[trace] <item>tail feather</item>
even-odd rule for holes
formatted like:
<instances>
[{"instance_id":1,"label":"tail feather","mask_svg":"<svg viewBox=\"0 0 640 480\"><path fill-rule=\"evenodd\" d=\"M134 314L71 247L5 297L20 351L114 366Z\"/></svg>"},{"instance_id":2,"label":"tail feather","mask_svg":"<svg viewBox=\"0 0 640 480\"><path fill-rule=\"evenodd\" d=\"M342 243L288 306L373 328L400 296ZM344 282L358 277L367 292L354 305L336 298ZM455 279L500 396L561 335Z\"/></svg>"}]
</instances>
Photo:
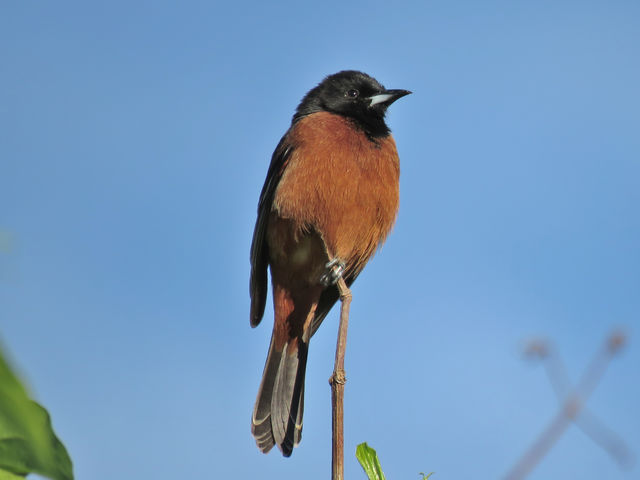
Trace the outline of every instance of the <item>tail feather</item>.
<instances>
[{"instance_id":1,"label":"tail feather","mask_svg":"<svg viewBox=\"0 0 640 480\"><path fill-rule=\"evenodd\" d=\"M285 456L290 456L294 447L300 443L302 431L302 422L304 402L304 381L308 349L308 344L298 338L296 348L286 344L282 350L276 349L272 338L252 418L252 432L258 447L263 453L267 453L276 444Z\"/></svg>"},{"instance_id":2,"label":"tail feather","mask_svg":"<svg viewBox=\"0 0 640 480\"><path fill-rule=\"evenodd\" d=\"M276 377L280 361L279 356L275 351L272 339L264 369L263 375L253 413L251 430L259 449L264 453L268 453L274 445L275 441L272 433L271 420L271 400L275 377Z\"/></svg>"}]
</instances>

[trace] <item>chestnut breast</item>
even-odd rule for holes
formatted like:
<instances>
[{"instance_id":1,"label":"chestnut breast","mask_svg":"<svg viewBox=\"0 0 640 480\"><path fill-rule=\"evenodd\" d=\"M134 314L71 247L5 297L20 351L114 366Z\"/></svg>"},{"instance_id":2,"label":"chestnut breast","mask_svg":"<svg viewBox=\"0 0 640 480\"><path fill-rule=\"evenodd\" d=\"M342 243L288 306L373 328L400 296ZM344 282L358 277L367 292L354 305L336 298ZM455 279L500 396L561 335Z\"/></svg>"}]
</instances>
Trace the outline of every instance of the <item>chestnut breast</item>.
<instances>
[{"instance_id":1,"label":"chestnut breast","mask_svg":"<svg viewBox=\"0 0 640 480\"><path fill-rule=\"evenodd\" d=\"M306 233L315 231L322 237L331 256L338 257L346 263L347 274L359 272L386 237L394 224L399 202L399 161L395 143L391 136L371 140L349 120L341 116L325 112L320 112L301 118L290 131L288 140L294 147L276 191L273 204L273 214L268 231L278 223L274 217L287 220L292 230L288 233L296 243L303 239ZM272 257L295 252L279 252L280 246L271 241L269 246ZM274 237L273 232L267 236L272 240L287 234L282 232Z\"/></svg>"}]
</instances>

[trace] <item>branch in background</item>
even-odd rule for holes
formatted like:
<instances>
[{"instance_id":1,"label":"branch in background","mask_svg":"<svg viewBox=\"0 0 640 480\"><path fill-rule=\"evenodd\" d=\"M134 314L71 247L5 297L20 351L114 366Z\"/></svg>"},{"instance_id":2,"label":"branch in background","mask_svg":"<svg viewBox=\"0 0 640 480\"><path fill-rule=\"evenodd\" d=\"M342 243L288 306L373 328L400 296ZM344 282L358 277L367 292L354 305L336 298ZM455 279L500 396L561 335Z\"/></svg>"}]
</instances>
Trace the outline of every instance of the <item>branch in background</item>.
<instances>
[{"instance_id":1,"label":"branch in background","mask_svg":"<svg viewBox=\"0 0 640 480\"><path fill-rule=\"evenodd\" d=\"M598 351L573 390L568 389L569 384L565 369L558 356L553 354L548 342L542 341L531 342L525 352L527 356L543 360L551 383L562 403L560 409L552 421L532 446L521 458L506 476L504 480L520 480L525 478L548 452L560 437L570 423L575 422L590 436L595 435L597 443L605 449L623 464L627 463L631 460L631 456L623 442L612 435L611 431L599 425L599 421L589 413L587 417L587 426L585 431L584 425L585 420L581 420L584 405L602 377L610 361L622 348L626 342L626 335L615 331L607 340L602 348ZM590 425L588 420L597 422Z\"/></svg>"},{"instance_id":2,"label":"branch in background","mask_svg":"<svg viewBox=\"0 0 640 480\"><path fill-rule=\"evenodd\" d=\"M634 456L622 438L609 428L583 405L580 415L573 419L576 426L604 450L623 468L628 469L634 464ZM524 352L527 357L541 361L550 382L555 392L560 403L566 398L571 386L564 364L559 354L551 342L541 339L531 341ZM623 347L626 339L623 334L615 333L609 339L609 347L615 351Z\"/></svg>"}]
</instances>

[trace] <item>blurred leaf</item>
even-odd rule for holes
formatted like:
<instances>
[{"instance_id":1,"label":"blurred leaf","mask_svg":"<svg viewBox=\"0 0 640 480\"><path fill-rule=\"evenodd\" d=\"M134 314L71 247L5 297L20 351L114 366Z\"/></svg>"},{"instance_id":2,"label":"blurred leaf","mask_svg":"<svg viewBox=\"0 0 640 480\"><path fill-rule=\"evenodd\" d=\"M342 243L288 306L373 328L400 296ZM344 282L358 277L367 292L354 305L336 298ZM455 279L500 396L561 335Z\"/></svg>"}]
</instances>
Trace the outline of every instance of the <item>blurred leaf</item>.
<instances>
[{"instance_id":1,"label":"blurred leaf","mask_svg":"<svg viewBox=\"0 0 640 480\"><path fill-rule=\"evenodd\" d=\"M13 237L9 231L0 229L0 253L10 253L13 249Z\"/></svg>"},{"instance_id":2,"label":"blurred leaf","mask_svg":"<svg viewBox=\"0 0 640 480\"><path fill-rule=\"evenodd\" d=\"M386 480L383 472L375 450L367 445L366 442L357 446L356 452L356 456L362 467L370 480Z\"/></svg>"},{"instance_id":3,"label":"blurred leaf","mask_svg":"<svg viewBox=\"0 0 640 480\"><path fill-rule=\"evenodd\" d=\"M12 249L13 240L11 234L7 231L0 229L0 252L5 253L10 253ZM0 480L2 480L1 476Z\"/></svg>"},{"instance_id":4,"label":"blurred leaf","mask_svg":"<svg viewBox=\"0 0 640 480\"><path fill-rule=\"evenodd\" d=\"M72 463L65 448L53 431L49 415L44 408L29 398L24 388L12 371L0 350L0 480L19 478L32 472L56 480L73 480Z\"/></svg>"},{"instance_id":5,"label":"blurred leaf","mask_svg":"<svg viewBox=\"0 0 640 480\"><path fill-rule=\"evenodd\" d=\"M14 474L0 469L0 480L24 480L24 476Z\"/></svg>"},{"instance_id":6,"label":"blurred leaf","mask_svg":"<svg viewBox=\"0 0 640 480\"><path fill-rule=\"evenodd\" d=\"M422 477L422 479L420 480L427 480L435 473L433 472L432 472L427 475L426 475L422 472L420 472L420 474Z\"/></svg>"}]
</instances>

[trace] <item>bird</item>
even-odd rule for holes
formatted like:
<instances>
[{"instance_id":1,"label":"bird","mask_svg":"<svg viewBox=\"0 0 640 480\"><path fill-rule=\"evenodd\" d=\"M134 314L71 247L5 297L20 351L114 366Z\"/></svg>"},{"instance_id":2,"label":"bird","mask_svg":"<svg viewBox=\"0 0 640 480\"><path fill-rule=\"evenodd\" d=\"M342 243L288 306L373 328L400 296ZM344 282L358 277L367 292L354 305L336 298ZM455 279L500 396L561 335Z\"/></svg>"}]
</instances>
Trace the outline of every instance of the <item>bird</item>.
<instances>
[{"instance_id":1,"label":"bird","mask_svg":"<svg viewBox=\"0 0 640 480\"><path fill-rule=\"evenodd\" d=\"M340 296L336 284L341 276L349 287L386 238L395 223L399 202L399 158L395 142L385 121L386 109L398 99L413 92L400 89L388 89L368 74L353 70L344 70L326 77L303 97L294 114L289 128L274 150L260 197L250 253L250 325L256 328L264 314L268 290L267 269L271 274L274 315L273 332L251 420L251 431L260 451L267 454L275 444L287 458L301 441L305 375L309 341Z\"/></svg>"}]
</instances>

